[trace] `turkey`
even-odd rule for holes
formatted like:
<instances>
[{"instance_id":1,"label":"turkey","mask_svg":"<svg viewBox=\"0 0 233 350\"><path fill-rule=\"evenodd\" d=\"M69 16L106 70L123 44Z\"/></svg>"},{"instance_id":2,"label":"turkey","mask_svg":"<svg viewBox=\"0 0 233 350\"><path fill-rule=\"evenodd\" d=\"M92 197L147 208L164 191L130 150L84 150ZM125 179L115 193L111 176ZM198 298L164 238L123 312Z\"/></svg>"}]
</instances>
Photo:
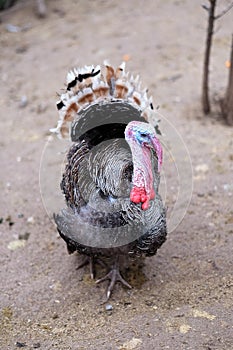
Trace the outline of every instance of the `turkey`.
<instances>
[{"instance_id":1,"label":"turkey","mask_svg":"<svg viewBox=\"0 0 233 350\"><path fill-rule=\"evenodd\" d=\"M91 277L95 278L95 263L108 263L108 270L106 275L95 282L99 283L110 279L106 297L108 301L116 282L121 282L124 286L131 288L128 282L124 279L120 270L124 263L125 259L138 259L155 255L157 250L166 241L166 212L161 198L158 192L162 162L162 147L158 138L159 131L155 112L153 108L152 99L147 97L147 90L142 90L139 77L134 77L125 71L125 61L116 70L106 61L103 67L87 66L70 71L67 76L66 89L60 96L57 106L60 117L56 128L50 129L61 138L71 138L71 146L67 153L66 165L61 182L61 187L65 200L64 208L58 213L54 214L54 219L60 236L65 240L69 253L77 252L85 257L80 267L89 262Z\"/></svg>"}]
</instances>

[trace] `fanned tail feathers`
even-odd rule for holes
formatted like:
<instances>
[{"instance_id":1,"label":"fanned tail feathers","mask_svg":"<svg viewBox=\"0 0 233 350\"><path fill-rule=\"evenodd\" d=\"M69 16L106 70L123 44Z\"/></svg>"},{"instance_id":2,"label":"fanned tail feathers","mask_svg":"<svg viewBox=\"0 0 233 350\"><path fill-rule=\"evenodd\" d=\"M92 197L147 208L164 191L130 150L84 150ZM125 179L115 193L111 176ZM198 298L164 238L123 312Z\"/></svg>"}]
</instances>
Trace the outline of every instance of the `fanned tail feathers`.
<instances>
[{"instance_id":1,"label":"fanned tail feathers","mask_svg":"<svg viewBox=\"0 0 233 350\"><path fill-rule=\"evenodd\" d=\"M107 61L104 61L105 70L98 65L96 67L92 66L86 66L82 68L76 68L67 73L66 91L60 95L60 99L57 103L57 108L59 112L59 118L57 126L49 130L54 133L55 133L61 138L70 138L70 129L72 122L80 119L79 112L97 103L107 103L113 101L124 101L140 111L142 118L156 127L158 122L156 117L156 113L153 108L152 97L148 97L147 93L147 89L142 89L140 80L138 75L135 77L125 72L125 61L115 70Z\"/></svg>"}]
</instances>

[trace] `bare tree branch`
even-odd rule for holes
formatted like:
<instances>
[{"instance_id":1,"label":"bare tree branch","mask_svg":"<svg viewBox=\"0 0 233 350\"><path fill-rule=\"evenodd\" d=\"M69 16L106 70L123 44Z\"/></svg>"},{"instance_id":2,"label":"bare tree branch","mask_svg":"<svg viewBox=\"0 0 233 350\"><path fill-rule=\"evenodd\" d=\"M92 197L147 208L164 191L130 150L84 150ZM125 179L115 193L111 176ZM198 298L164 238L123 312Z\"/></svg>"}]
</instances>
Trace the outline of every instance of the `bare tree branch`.
<instances>
[{"instance_id":1,"label":"bare tree branch","mask_svg":"<svg viewBox=\"0 0 233 350\"><path fill-rule=\"evenodd\" d=\"M203 4L201 5L203 9L205 9L208 13L210 9L207 5Z\"/></svg>"},{"instance_id":2,"label":"bare tree branch","mask_svg":"<svg viewBox=\"0 0 233 350\"><path fill-rule=\"evenodd\" d=\"M233 6L233 1L230 5L219 14L214 17L215 21L216 20L220 18L225 15L229 10L230 12L230 10Z\"/></svg>"},{"instance_id":3,"label":"bare tree branch","mask_svg":"<svg viewBox=\"0 0 233 350\"><path fill-rule=\"evenodd\" d=\"M214 30L215 9L217 0L209 0L210 6L208 13L208 24L206 42L205 47L204 64L203 71L202 92L202 107L204 114L208 114L210 112L209 91L209 69L210 55L212 43L213 30Z\"/></svg>"},{"instance_id":4,"label":"bare tree branch","mask_svg":"<svg viewBox=\"0 0 233 350\"><path fill-rule=\"evenodd\" d=\"M202 107L204 114L210 113L211 109L209 98L209 67L211 52L212 40L214 32L214 28L215 20L220 18L233 8L233 2L226 7L219 15L215 15L215 9L217 4L217 0L209 0L209 6L205 5L201 5L208 13L208 24L206 40L205 48L204 61L203 73L202 88ZM233 82L229 83L227 96L224 101L222 105L223 115L228 115L227 119L229 123L233 123L228 120L233 119L232 116L230 117L227 109L233 108L233 103L231 99L232 97L229 91L233 90Z\"/></svg>"}]
</instances>

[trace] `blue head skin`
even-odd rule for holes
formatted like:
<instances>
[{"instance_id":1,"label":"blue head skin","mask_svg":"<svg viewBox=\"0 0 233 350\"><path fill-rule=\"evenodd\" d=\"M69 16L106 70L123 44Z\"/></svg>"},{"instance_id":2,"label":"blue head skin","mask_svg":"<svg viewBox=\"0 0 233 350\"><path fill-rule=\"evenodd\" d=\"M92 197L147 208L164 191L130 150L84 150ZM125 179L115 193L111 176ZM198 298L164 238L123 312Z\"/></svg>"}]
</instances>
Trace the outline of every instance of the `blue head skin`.
<instances>
[{"instance_id":1,"label":"blue head skin","mask_svg":"<svg viewBox=\"0 0 233 350\"><path fill-rule=\"evenodd\" d=\"M136 130L135 133L135 139L137 142L143 146L149 145L151 141L151 140L150 136L146 130L142 131L140 130Z\"/></svg>"}]
</instances>

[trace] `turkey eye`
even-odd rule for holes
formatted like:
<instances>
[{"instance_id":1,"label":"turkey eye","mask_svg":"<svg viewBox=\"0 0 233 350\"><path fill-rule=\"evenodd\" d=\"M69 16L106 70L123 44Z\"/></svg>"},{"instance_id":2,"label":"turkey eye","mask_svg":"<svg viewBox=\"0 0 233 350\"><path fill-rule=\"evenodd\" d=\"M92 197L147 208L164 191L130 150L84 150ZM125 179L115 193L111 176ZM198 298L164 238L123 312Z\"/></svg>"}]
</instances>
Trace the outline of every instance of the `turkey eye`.
<instances>
[{"instance_id":1,"label":"turkey eye","mask_svg":"<svg viewBox=\"0 0 233 350\"><path fill-rule=\"evenodd\" d=\"M146 139L147 135L148 134L143 133L141 133L141 137L145 137Z\"/></svg>"}]
</instances>

